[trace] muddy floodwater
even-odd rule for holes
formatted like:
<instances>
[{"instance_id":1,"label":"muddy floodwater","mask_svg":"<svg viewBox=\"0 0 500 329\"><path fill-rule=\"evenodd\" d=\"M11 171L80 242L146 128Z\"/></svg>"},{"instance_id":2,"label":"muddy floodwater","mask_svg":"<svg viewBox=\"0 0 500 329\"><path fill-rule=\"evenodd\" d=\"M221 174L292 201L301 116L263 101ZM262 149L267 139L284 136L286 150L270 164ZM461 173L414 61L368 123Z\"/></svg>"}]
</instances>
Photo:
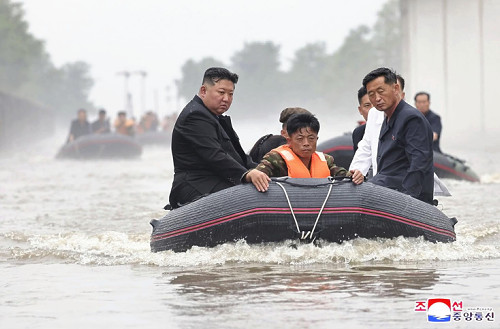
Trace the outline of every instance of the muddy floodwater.
<instances>
[{"instance_id":1,"label":"muddy floodwater","mask_svg":"<svg viewBox=\"0 0 500 329\"><path fill-rule=\"evenodd\" d=\"M323 243L320 248L306 243L293 249L290 242L250 246L243 241L221 245L215 248L194 248L184 253L150 253L150 219L163 217L173 173L170 149L159 147L145 148L141 159L125 161L83 161L55 159L59 139L54 138L0 154L0 328L317 328L498 328L500 322L500 144L492 138L476 143L449 137L447 151L467 160L482 179L481 184L444 180L454 196L440 199L440 207L447 215L458 219L456 243L443 244L404 238L371 240L359 239L338 244ZM428 323L426 311L415 312L416 303L431 298L443 298L463 303L463 308L485 308L494 313L494 321L483 312L480 321L476 314L470 319L451 320L449 324ZM248 149L253 144L250 139L243 144Z\"/></svg>"}]
</instances>

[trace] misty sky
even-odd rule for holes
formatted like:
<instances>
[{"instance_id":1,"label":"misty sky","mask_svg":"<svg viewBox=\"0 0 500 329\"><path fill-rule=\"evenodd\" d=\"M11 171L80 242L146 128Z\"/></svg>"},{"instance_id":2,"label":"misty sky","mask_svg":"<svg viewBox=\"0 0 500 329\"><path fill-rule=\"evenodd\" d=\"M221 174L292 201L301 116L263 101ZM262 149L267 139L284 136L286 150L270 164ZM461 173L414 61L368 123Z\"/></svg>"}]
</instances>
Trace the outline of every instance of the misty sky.
<instances>
[{"instance_id":1,"label":"misty sky","mask_svg":"<svg viewBox=\"0 0 500 329\"><path fill-rule=\"evenodd\" d=\"M241 49L245 42L270 40L281 45L282 69L286 69L295 51L306 44L321 41L326 43L329 53L339 47L349 30L362 24L372 26L376 20L376 14L387 0L362 0L356 1L334 0L293 0L279 1L265 0L243 1L220 0L216 1L198 0L176 1L158 0L17 0L24 6L31 33L46 41L46 47L56 65L81 60L90 64L95 82L90 98L98 106L103 106L113 113L124 108L124 81L116 72L127 70L131 71L144 70L149 74L146 80L146 107L153 110L155 90L158 95L160 114L176 111L173 81L179 78L181 65L189 58L197 60L210 55L227 63L234 52ZM135 76L130 79L130 89L133 95L135 111L140 110L140 76ZM170 92L171 103L166 101ZM167 86L171 86L168 93Z\"/></svg>"}]
</instances>

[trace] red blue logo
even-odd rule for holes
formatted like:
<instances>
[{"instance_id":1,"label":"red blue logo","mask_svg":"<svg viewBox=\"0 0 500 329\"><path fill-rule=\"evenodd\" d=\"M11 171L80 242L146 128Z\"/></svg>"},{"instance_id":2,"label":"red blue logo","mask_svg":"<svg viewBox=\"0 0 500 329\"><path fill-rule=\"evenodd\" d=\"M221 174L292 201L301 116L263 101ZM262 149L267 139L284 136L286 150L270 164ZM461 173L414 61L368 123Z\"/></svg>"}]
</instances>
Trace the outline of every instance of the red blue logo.
<instances>
[{"instance_id":1,"label":"red blue logo","mask_svg":"<svg viewBox=\"0 0 500 329\"><path fill-rule=\"evenodd\" d=\"M451 322L451 303L450 299L435 298L433 299L428 299L427 306L427 314L429 322Z\"/></svg>"}]
</instances>

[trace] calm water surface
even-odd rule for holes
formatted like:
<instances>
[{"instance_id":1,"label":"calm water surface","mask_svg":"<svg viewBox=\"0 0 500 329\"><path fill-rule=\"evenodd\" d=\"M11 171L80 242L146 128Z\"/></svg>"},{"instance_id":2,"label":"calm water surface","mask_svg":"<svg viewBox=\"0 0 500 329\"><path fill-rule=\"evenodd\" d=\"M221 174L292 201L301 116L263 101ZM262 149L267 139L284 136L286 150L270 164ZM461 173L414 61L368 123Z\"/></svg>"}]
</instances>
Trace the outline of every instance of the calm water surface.
<instances>
[{"instance_id":1,"label":"calm water surface","mask_svg":"<svg viewBox=\"0 0 500 329\"><path fill-rule=\"evenodd\" d=\"M303 245L293 248L290 243L249 246L243 241L222 245L212 249L196 248L184 253L165 252L154 254L149 251L150 219L163 217L173 173L169 148L146 148L141 159L130 161L58 161L54 159L56 140L40 142L21 153L5 152L0 154L0 328L271 328L427 328L431 327L476 328L497 328L500 321L500 167L500 145L493 141L476 147L458 140L448 146L450 153L466 158L483 179L481 184L445 180L454 197L440 199L440 207L447 215L458 217L457 241L451 244L431 243L418 239L353 240L341 244ZM415 302L435 297L464 301L464 307L493 307L496 317L494 322L478 321L437 324L427 323L425 312L414 312Z\"/></svg>"}]
</instances>

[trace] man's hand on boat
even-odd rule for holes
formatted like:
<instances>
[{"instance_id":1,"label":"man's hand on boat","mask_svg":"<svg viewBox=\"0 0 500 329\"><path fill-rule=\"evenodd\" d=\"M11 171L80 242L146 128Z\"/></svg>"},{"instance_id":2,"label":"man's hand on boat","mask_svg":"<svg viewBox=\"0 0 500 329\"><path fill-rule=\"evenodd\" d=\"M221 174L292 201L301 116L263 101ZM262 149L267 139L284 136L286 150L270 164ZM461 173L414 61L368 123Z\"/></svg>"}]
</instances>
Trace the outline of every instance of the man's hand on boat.
<instances>
[{"instance_id":1,"label":"man's hand on boat","mask_svg":"<svg viewBox=\"0 0 500 329\"><path fill-rule=\"evenodd\" d=\"M365 177L364 176L359 170L355 169L356 170L350 170L351 175L352 179L352 182L357 185L362 184L360 183L364 182Z\"/></svg>"},{"instance_id":2,"label":"man's hand on boat","mask_svg":"<svg viewBox=\"0 0 500 329\"><path fill-rule=\"evenodd\" d=\"M256 169L252 169L245 175L244 180L249 183L253 184L259 192L266 192L269 187L269 183L271 180L268 175ZM351 170L350 175L354 184L358 185L364 182L365 176L358 170Z\"/></svg>"},{"instance_id":3,"label":"man's hand on boat","mask_svg":"<svg viewBox=\"0 0 500 329\"><path fill-rule=\"evenodd\" d=\"M252 169L246 174L244 179L248 182L253 184L259 192L265 192L267 191L269 187L269 183L271 180L268 176L268 175L258 170L254 169Z\"/></svg>"}]
</instances>

